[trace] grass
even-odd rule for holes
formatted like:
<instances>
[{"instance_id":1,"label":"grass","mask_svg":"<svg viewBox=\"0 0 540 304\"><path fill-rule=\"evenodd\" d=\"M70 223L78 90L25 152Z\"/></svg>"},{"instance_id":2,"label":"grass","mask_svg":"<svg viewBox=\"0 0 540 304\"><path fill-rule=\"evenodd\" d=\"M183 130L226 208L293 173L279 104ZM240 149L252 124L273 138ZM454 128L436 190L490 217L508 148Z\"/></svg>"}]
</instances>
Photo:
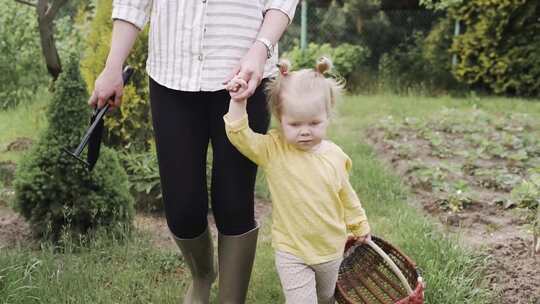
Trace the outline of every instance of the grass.
<instances>
[{"instance_id":1,"label":"grass","mask_svg":"<svg viewBox=\"0 0 540 304\"><path fill-rule=\"evenodd\" d=\"M540 103L516 99L496 98L478 98L456 99L448 97L437 98L415 97L390 96L356 96L347 98L340 108L340 113L329 136L344 149L353 160L353 172L351 181L362 200L375 233L389 240L413 258L424 271L424 275L429 287L426 293L426 303L489 303L490 295L483 286L482 277L482 267L485 257L477 256L460 246L458 238L444 238L430 221L406 204L407 190L397 177L378 161L371 147L362 142L363 132L381 118L390 115L398 118L413 117L424 117L445 107L462 109L474 107L483 109L488 112L497 113L519 112L526 113L540 117Z\"/></svg>"},{"instance_id":2,"label":"grass","mask_svg":"<svg viewBox=\"0 0 540 304\"><path fill-rule=\"evenodd\" d=\"M476 256L461 247L457 239L443 237L432 223L416 210L406 204L407 189L394 174L379 162L373 150L362 141L362 132L380 118L389 115L397 117L414 116L425 116L444 107L465 108L475 106L491 112L501 112L512 111L533 113L540 116L540 104L521 100L498 98L480 99L473 97L463 99L384 96L350 96L340 106L340 114L334 121L330 134L331 139L340 145L353 159L354 169L351 180L363 202L375 233L389 240L415 259L423 270L428 286L426 303L438 304L451 303L490 303L489 295L481 285L483 257ZM122 241L106 236L98 237L84 247L68 246L69 250L60 252L46 245L39 251L27 248L1 249L0 254L0 303L178 303L187 283L180 256L176 253L166 252L153 248L147 235L137 234L132 238ZM270 243L270 227L268 219L261 228L258 250L249 290L247 303L283 303L279 281L274 269L273 252ZM17 137L24 136L35 138L36 130L44 128L43 109L47 102L43 100L0 114L0 144L5 145ZM18 159L18 155L5 154L0 152L0 159ZM266 190L264 183L259 183L257 190L264 194ZM212 303L216 302L217 290L215 285L212 294Z\"/></svg>"},{"instance_id":3,"label":"grass","mask_svg":"<svg viewBox=\"0 0 540 304\"><path fill-rule=\"evenodd\" d=\"M62 303L179 303L188 283L180 253L161 250L154 248L147 234L137 233L130 238L119 240L106 235L100 235L84 246L78 246L71 242L67 242L62 252L50 245L42 245L41 250L32 250L28 248L19 248L0 251L0 304ZM273 270L273 251L270 246L270 239L264 236L271 232L268 223L261 228L261 235L256 261L252 275L250 292L246 303L283 303L278 277ZM217 283L212 291L212 304L217 302Z\"/></svg>"},{"instance_id":4,"label":"grass","mask_svg":"<svg viewBox=\"0 0 540 304\"><path fill-rule=\"evenodd\" d=\"M15 108L5 111L0 111L0 161L11 161L18 162L22 155L20 152L10 151L6 151L7 146L16 139L22 137L36 139L40 130L44 130L47 124L46 115L46 109L47 105L50 100L50 93L44 89L40 89L36 94L35 100L24 103Z\"/></svg>"},{"instance_id":5,"label":"grass","mask_svg":"<svg viewBox=\"0 0 540 304\"><path fill-rule=\"evenodd\" d=\"M184 275L177 272L181 264L178 254L158 251L152 246L147 236L137 235L126 243L107 236L101 236L85 246L81 247L68 243L68 250L59 254L53 246L45 245L40 251L33 251L26 248L15 250L3 250L0 256L0 303L163 303L172 303L179 295L180 286L182 286Z\"/></svg>"}]
</instances>

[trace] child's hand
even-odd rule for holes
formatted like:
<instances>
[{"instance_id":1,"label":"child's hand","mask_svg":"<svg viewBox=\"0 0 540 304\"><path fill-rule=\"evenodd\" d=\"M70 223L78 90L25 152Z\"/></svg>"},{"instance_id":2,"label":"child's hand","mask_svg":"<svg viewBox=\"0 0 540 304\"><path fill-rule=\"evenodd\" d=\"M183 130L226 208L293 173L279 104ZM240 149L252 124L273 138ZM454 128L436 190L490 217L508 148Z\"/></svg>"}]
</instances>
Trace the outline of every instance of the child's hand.
<instances>
[{"instance_id":1,"label":"child's hand","mask_svg":"<svg viewBox=\"0 0 540 304\"><path fill-rule=\"evenodd\" d=\"M371 240L371 234L367 234L363 236L350 236L348 237L348 241L354 241L355 243L364 244Z\"/></svg>"},{"instance_id":2,"label":"child's hand","mask_svg":"<svg viewBox=\"0 0 540 304\"><path fill-rule=\"evenodd\" d=\"M234 97L241 95L244 91L246 91L248 87L248 86L247 82L241 78L235 76L232 80L227 83L226 88L228 90L232 100L237 102L241 102L246 100L244 99L238 99Z\"/></svg>"}]
</instances>

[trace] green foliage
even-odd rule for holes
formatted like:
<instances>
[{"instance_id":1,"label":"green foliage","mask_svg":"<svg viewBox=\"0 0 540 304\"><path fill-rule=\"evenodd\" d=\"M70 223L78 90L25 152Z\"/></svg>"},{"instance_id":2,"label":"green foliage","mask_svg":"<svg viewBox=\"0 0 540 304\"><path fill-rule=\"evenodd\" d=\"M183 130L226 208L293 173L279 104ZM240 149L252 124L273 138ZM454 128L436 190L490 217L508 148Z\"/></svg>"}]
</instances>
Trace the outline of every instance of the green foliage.
<instances>
[{"instance_id":1,"label":"green foliage","mask_svg":"<svg viewBox=\"0 0 540 304\"><path fill-rule=\"evenodd\" d=\"M177 303L185 288L189 276L181 257L175 249L156 248L149 235L128 231L120 235L100 230L91 238L86 238L83 243L69 240L60 248L54 244L42 243L40 250L24 246L16 250L3 248L0 252L0 302L4 304L59 303L125 303L127 298L132 303Z\"/></svg>"},{"instance_id":2,"label":"green foliage","mask_svg":"<svg viewBox=\"0 0 540 304\"><path fill-rule=\"evenodd\" d=\"M123 102L121 108L106 117L105 124L109 131L106 141L113 146L132 146L138 149L147 148L152 135L151 121L149 111L149 101L148 82L145 70L147 51L148 29L140 32L137 40L127 60L128 64L136 70L129 83L124 89ZM97 0L96 15L90 25L90 29L86 41L86 52L81 63L81 69L88 87L89 92L93 91L95 81L103 69L109 51L112 27L111 15L112 7L112 0Z\"/></svg>"},{"instance_id":3,"label":"green foliage","mask_svg":"<svg viewBox=\"0 0 540 304\"><path fill-rule=\"evenodd\" d=\"M488 88L498 94L513 94L523 96L540 96L540 55L538 51L540 47L540 24L537 19L540 9L540 4L535 0L505 0L497 1L475 0L466 2L462 5L450 10L450 18L460 20L465 29L464 33L456 38L452 47L452 52L458 55L459 61L453 72L459 80L475 86Z\"/></svg>"},{"instance_id":4,"label":"green foliage","mask_svg":"<svg viewBox=\"0 0 540 304\"><path fill-rule=\"evenodd\" d=\"M307 49L303 51L298 47L293 48L290 52L284 54L283 57L290 59L292 61L294 69L307 68L314 68L317 60L320 56L329 56L333 62L335 70L339 75L347 80L348 86L354 86L355 84L349 82L353 74L364 67L365 62L369 55L369 50L363 46L357 45L352 45L347 43L341 44L337 47L333 47L327 43L320 45L314 43L310 43Z\"/></svg>"},{"instance_id":5,"label":"green foliage","mask_svg":"<svg viewBox=\"0 0 540 304\"><path fill-rule=\"evenodd\" d=\"M109 227L131 223L133 215L133 200L127 188L127 177L113 151L105 147L102 148L100 159L92 172L88 172L80 163L67 155L61 150L65 147L76 147L86 128L89 114L86 102L88 96L85 85L80 75L77 56L71 56L56 84L55 93L47 113L48 126L31 150L23 159L17 171L15 182L16 197L15 205L17 209L28 221L36 236L58 241L63 234L73 235L84 234L99 227Z\"/></svg>"},{"instance_id":6,"label":"green foliage","mask_svg":"<svg viewBox=\"0 0 540 304\"><path fill-rule=\"evenodd\" d=\"M510 113L495 116L478 109L464 111L446 108L423 119L407 118L399 122L392 117L381 118L378 131L382 131L379 136L385 149L391 152L391 160L400 164L408 182L414 189L432 193L437 196L436 202L441 209L456 212L462 211L471 205L483 200L476 197L476 193L489 190L497 194L497 199L488 203L503 203L506 209L513 206L531 209L537 208L539 202L540 184L540 144L537 139L540 133L540 126L537 119L528 114ZM482 187L482 191L475 190Z\"/></svg>"},{"instance_id":7,"label":"green foliage","mask_svg":"<svg viewBox=\"0 0 540 304\"><path fill-rule=\"evenodd\" d=\"M80 25L75 23L70 16L66 16L62 17L57 17L55 20L55 38L56 46L58 50L60 58L67 58L72 53L82 53L84 47L82 31L79 27Z\"/></svg>"},{"instance_id":8,"label":"green foliage","mask_svg":"<svg viewBox=\"0 0 540 304\"><path fill-rule=\"evenodd\" d=\"M128 174L130 191L135 198L136 209L148 212L163 211L162 194L157 157L155 149L155 145L151 145L150 150L141 152L132 151L120 153L121 161ZM207 185L211 185L211 181L213 154L213 151L210 146L207 153L206 168L206 181ZM210 191L207 198L210 200Z\"/></svg>"},{"instance_id":9,"label":"green foliage","mask_svg":"<svg viewBox=\"0 0 540 304\"><path fill-rule=\"evenodd\" d=\"M421 43L423 36L419 33L410 41L403 43L389 53L384 54L379 61L379 82L384 90L389 90L396 93L401 93L413 91L423 93L429 89L427 87L431 88L431 80L428 76L431 70L422 54Z\"/></svg>"},{"instance_id":10,"label":"green foliage","mask_svg":"<svg viewBox=\"0 0 540 304\"><path fill-rule=\"evenodd\" d=\"M436 10L447 10L450 8L460 4L463 3L463 0L419 0L419 4L429 9Z\"/></svg>"},{"instance_id":11,"label":"green foliage","mask_svg":"<svg viewBox=\"0 0 540 304\"><path fill-rule=\"evenodd\" d=\"M142 152L138 153L134 152L130 153L121 153L121 159L123 164L129 177L129 187L132 194L135 198L136 206L137 210L150 211L159 211L163 209L161 197L161 189L159 172L156 154L154 150L150 152Z\"/></svg>"},{"instance_id":12,"label":"green foliage","mask_svg":"<svg viewBox=\"0 0 540 304\"><path fill-rule=\"evenodd\" d=\"M535 173L530 176L529 180L523 180L517 187L512 190L511 194L512 200L518 204L518 206L525 208L534 209L539 208L540 204L540 173ZM536 171L540 172L540 167Z\"/></svg>"},{"instance_id":13,"label":"green foliage","mask_svg":"<svg viewBox=\"0 0 540 304\"><path fill-rule=\"evenodd\" d=\"M361 43L369 48L372 53L368 61L371 67L375 69L378 67L382 55L392 51L398 46L411 38L415 32L427 32L431 29L433 24L440 16L440 14L429 10L386 10L384 11L380 9L380 1L374 0L351 0L346 2L344 8L348 13L350 22L355 26L360 39Z\"/></svg>"},{"instance_id":14,"label":"green foliage","mask_svg":"<svg viewBox=\"0 0 540 304\"><path fill-rule=\"evenodd\" d=\"M363 46L370 50L366 63L370 69L371 75L377 69L379 61L381 55L392 50L414 32L418 30L427 31L439 14L429 10L391 11L381 11L381 0L342 0L338 1L308 1L307 20L307 41L319 44L330 43L333 47L345 43ZM301 20L299 12L300 6L295 18L280 42L280 48L288 52L298 44L300 35L300 28Z\"/></svg>"},{"instance_id":15,"label":"green foliage","mask_svg":"<svg viewBox=\"0 0 540 304\"><path fill-rule=\"evenodd\" d=\"M379 83L384 90L399 93L407 93L412 91L420 93L437 94L461 89L461 87L457 82L450 72L451 64L451 56L448 51L451 41L451 32L448 22L442 20L426 37L422 32L417 32L389 53L383 55L379 63Z\"/></svg>"},{"instance_id":16,"label":"green foliage","mask_svg":"<svg viewBox=\"0 0 540 304\"><path fill-rule=\"evenodd\" d=\"M12 107L30 98L38 87L47 83L47 74L42 57L37 28L37 19L35 11L28 6L12 1L4 1L0 7L0 110Z\"/></svg>"}]
</instances>

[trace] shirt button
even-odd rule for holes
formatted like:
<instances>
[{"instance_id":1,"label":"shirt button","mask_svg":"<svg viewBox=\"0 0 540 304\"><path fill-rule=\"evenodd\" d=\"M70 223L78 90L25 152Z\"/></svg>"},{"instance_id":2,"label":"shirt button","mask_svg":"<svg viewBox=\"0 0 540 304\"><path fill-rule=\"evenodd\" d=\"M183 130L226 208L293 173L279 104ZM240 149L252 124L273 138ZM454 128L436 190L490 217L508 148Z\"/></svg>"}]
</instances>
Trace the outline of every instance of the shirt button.
<instances>
[{"instance_id":1,"label":"shirt button","mask_svg":"<svg viewBox=\"0 0 540 304\"><path fill-rule=\"evenodd\" d=\"M201 61L203 60L203 55L201 54L198 55L198 60Z\"/></svg>"}]
</instances>

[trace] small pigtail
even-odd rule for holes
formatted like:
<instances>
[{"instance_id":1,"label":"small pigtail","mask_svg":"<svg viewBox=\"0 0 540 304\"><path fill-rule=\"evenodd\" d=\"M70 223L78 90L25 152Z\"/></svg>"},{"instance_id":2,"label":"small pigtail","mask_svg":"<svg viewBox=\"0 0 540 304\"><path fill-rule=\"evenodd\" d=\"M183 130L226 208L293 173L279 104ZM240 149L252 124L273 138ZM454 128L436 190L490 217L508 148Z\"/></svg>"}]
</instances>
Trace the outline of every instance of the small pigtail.
<instances>
[{"instance_id":1,"label":"small pigtail","mask_svg":"<svg viewBox=\"0 0 540 304\"><path fill-rule=\"evenodd\" d=\"M277 66L279 69L281 76L287 76L289 73L291 68L291 64L289 60L285 59L281 59L277 65Z\"/></svg>"},{"instance_id":2,"label":"small pigtail","mask_svg":"<svg viewBox=\"0 0 540 304\"><path fill-rule=\"evenodd\" d=\"M323 56L318 59L315 68L315 70L322 75L323 75L331 70L333 66L332 61L327 57Z\"/></svg>"}]
</instances>

